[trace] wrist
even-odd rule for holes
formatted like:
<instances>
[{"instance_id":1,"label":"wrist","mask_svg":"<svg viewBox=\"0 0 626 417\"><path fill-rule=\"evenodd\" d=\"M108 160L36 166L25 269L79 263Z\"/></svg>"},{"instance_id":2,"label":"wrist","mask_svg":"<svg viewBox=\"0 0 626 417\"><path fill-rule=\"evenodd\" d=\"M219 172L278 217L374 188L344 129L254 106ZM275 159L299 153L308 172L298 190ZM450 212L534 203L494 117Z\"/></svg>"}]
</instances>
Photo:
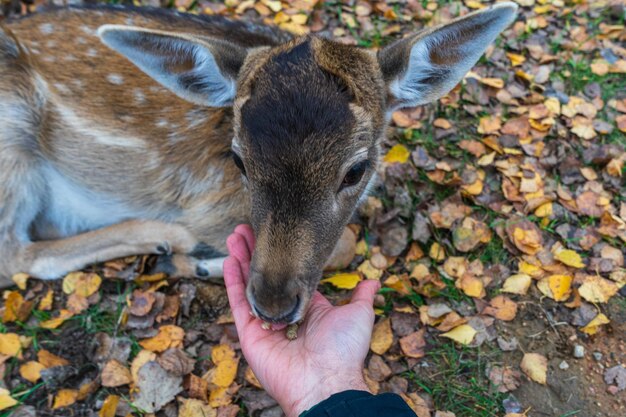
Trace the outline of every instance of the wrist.
<instances>
[{"instance_id":1,"label":"wrist","mask_svg":"<svg viewBox=\"0 0 626 417\"><path fill-rule=\"evenodd\" d=\"M345 376L338 375L323 379L308 393L301 398L297 399L286 405L283 409L287 417L297 417L306 411L311 409L316 405L329 398L333 395L345 391L354 390L370 392L361 372L357 375Z\"/></svg>"}]
</instances>

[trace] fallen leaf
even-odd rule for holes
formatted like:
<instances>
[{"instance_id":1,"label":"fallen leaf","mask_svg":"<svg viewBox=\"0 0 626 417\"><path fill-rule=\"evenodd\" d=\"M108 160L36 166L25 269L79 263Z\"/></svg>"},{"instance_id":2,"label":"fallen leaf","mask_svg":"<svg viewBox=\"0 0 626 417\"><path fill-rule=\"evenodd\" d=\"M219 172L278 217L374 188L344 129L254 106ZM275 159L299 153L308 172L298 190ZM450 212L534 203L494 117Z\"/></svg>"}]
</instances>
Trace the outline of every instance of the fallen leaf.
<instances>
[{"instance_id":1,"label":"fallen leaf","mask_svg":"<svg viewBox=\"0 0 626 417\"><path fill-rule=\"evenodd\" d=\"M357 267L357 271L361 272L367 279L379 280L383 276L383 271L373 266L370 260L365 260L362 264Z\"/></svg>"},{"instance_id":2,"label":"fallen leaf","mask_svg":"<svg viewBox=\"0 0 626 417\"><path fill-rule=\"evenodd\" d=\"M116 395L108 395L104 401L100 410L99 411L98 417L116 417L116 412L119 402L120 397Z\"/></svg>"},{"instance_id":3,"label":"fallen leaf","mask_svg":"<svg viewBox=\"0 0 626 417\"><path fill-rule=\"evenodd\" d=\"M166 370L178 376L183 376L193 372L195 361L182 350L178 348L170 348L163 353L157 358L157 362Z\"/></svg>"},{"instance_id":4,"label":"fallen leaf","mask_svg":"<svg viewBox=\"0 0 626 417\"><path fill-rule=\"evenodd\" d=\"M263 389L263 388L260 382L250 367L247 367L244 375L244 379L249 383L259 389Z\"/></svg>"},{"instance_id":5,"label":"fallen leaf","mask_svg":"<svg viewBox=\"0 0 626 417\"><path fill-rule=\"evenodd\" d=\"M46 329L56 329L68 319L75 315L70 311L65 309L61 309L58 316L49 320L46 320L39 323L39 327Z\"/></svg>"},{"instance_id":6,"label":"fallen leaf","mask_svg":"<svg viewBox=\"0 0 626 417\"><path fill-rule=\"evenodd\" d=\"M57 392L54 398L52 409L57 409L67 407L73 405L77 401L78 391L73 389L62 389Z\"/></svg>"},{"instance_id":7,"label":"fallen leaf","mask_svg":"<svg viewBox=\"0 0 626 417\"><path fill-rule=\"evenodd\" d=\"M171 347L181 347L184 336L184 330L178 326L172 325L164 325L159 328L159 333L154 337L142 340L139 343L143 348L153 352L162 352Z\"/></svg>"},{"instance_id":8,"label":"fallen leaf","mask_svg":"<svg viewBox=\"0 0 626 417\"><path fill-rule=\"evenodd\" d=\"M48 289L45 296L42 298L38 306L38 310L44 311L48 311L51 310L53 302L54 297L54 293L52 289Z\"/></svg>"},{"instance_id":9,"label":"fallen leaf","mask_svg":"<svg viewBox=\"0 0 626 417\"><path fill-rule=\"evenodd\" d=\"M399 343L402 351L406 357L417 358L422 358L425 354L425 350L426 342L424 338L426 328L423 328L419 330L399 339Z\"/></svg>"},{"instance_id":10,"label":"fallen leaf","mask_svg":"<svg viewBox=\"0 0 626 417\"><path fill-rule=\"evenodd\" d=\"M45 366L38 362L34 361L28 361L20 366L19 372L22 377L32 383L37 382L41 377L41 373L40 375L41 370L45 369Z\"/></svg>"},{"instance_id":11,"label":"fallen leaf","mask_svg":"<svg viewBox=\"0 0 626 417\"><path fill-rule=\"evenodd\" d=\"M580 296L590 303L605 303L620 290L619 289L618 285L613 282L596 275L585 275L585 281L578 289Z\"/></svg>"},{"instance_id":12,"label":"fallen leaf","mask_svg":"<svg viewBox=\"0 0 626 417\"><path fill-rule=\"evenodd\" d=\"M20 290L26 290L27 286L27 280L31 277L27 274L23 273L19 273L14 275L13 275L11 279L17 286Z\"/></svg>"},{"instance_id":13,"label":"fallen leaf","mask_svg":"<svg viewBox=\"0 0 626 417\"><path fill-rule=\"evenodd\" d=\"M69 361L63 358L53 354L45 349L40 349L37 353L38 362L42 364L46 368L50 368L60 366L64 366L69 365Z\"/></svg>"},{"instance_id":14,"label":"fallen leaf","mask_svg":"<svg viewBox=\"0 0 626 417\"><path fill-rule=\"evenodd\" d=\"M383 318L376 323L374 327L371 341L370 348L375 354L381 355L385 353L391 346L393 342L393 334L391 328L391 323L389 318Z\"/></svg>"},{"instance_id":15,"label":"fallen leaf","mask_svg":"<svg viewBox=\"0 0 626 417\"><path fill-rule=\"evenodd\" d=\"M461 325L456 327L450 331L446 333L441 334L440 336L449 338L463 345L469 345L473 340L477 332L474 328L466 324Z\"/></svg>"},{"instance_id":16,"label":"fallen leaf","mask_svg":"<svg viewBox=\"0 0 626 417\"><path fill-rule=\"evenodd\" d=\"M540 280L537 284L537 288L545 295L557 301L563 301L567 300L570 294L571 290L572 277L567 275L552 275L548 277Z\"/></svg>"},{"instance_id":17,"label":"fallen leaf","mask_svg":"<svg viewBox=\"0 0 626 417\"><path fill-rule=\"evenodd\" d=\"M191 374L186 377L185 384L189 397L201 400L208 403L209 384L206 380L193 374Z\"/></svg>"},{"instance_id":18,"label":"fallen leaf","mask_svg":"<svg viewBox=\"0 0 626 417\"><path fill-rule=\"evenodd\" d=\"M22 348L19 335L15 333L0 333L0 354L9 356L13 357L17 357L21 352Z\"/></svg>"},{"instance_id":19,"label":"fallen leaf","mask_svg":"<svg viewBox=\"0 0 626 417\"><path fill-rule=\"evenodd\" d=\"M146 291L142 291L138 289L133 291L132 299L130 306L130 313L136 316L144 316L150 312L155 302L156 298L154 292Z\"/></svg>"},{"instance_id":20,"label":"fallen leaf","mask_svg":"<svg viewBox=\"0 0 626 417\"><path fill-rule=\"evenodd\" d=\"M11 397L9 391L4 388L0 388L0 411L3 410L10 408L18 404L19 403L18 401ZM10 413L9 416L11 415Z\"/></svg>"},{"instance_id":21,"label":"fallen leaf","mask_svg":"<svg viewBox=\"0 0 626 417\"><path fill-rule=\"evenodd\" d=\"M464 274L461 278L456 281L455 285L463 291L467 295L471 297L478 298L484 298L486 294L482 280L473 276L469 274Z\"/></svg>"},{"instance_id":22,"label":"fallen leaf","mask_svg":"<svg viewBox=\"0 0 626 417\"><path fill-rule=\"evenodd\" d=\"M492 316L500 320L506 321L510 321L514 319L517 313L517 304L513 301L507 297L502 295L498 295L490 301L490 305L483 310L483 314L487 314Z\"/></svg>"},{"instance_id":23,"label":"fallen leaf","mask_svg":"<svg viewBox=\"0 0 626 417\"><path fill-rule=\"evenodd\" d=\"M117 387L122 386L128 384L132 382L132 377L130 372L127 367L122 364L114 359L107 362L104 367L102 373L101 377L102 385L105 387Z\"/></svg>"},{"instance_id":24,"label":"fallen leaf","mask_svg":"<svg viewBox=\"0 0 626 417\"><path fill-rule=\"evenodd\" d=\"M212 407L204 402L197 399L189 399L179 398L180 405L178 413L178 417L217 417L217 411Z\"/></svg>"},{"instance_id":25,"label":"fallen leaf","mask_svg":"<svg viewBox=\"0 0 626 417\"><path fill-rule=\"evenodd\" d=\"M141 367L148 362L155 361L157 357L156 353L143 349L136 355L131 364L131 375L134 382L136 385L138 378L138 372Z\"/></svg>"},{"instance_id":26,"label":"fallen leaf","mask_svg":"<svg viewBox=\"0 0 626 417\"><path fill-rule=\"evenodd\" d=\"M327 283L331 284L337 288L342 289L354 289L357 285L362 279L361 275L353 272L354 273L342 273L334 275L328 278L323 279L319 282L323 283Z\"/></svg>"},{"instance_id":27,"label":"fallen leaf","mask_svg":"<svg viewBox=\"0 0 626 417\"><path fill-rule=\"evenodd\" d=\"M136 407L148 413L154 413L174 399L176 395L182 391L182 377L175 376L167 372L157 362L151 361L141 366L137 373L136 387L137 391L134 396L133 403Z\"/></svg>"},{"instance_id":28,"label":"fallen leaf","mask_svg":"<svg viewBox=\"0 0 626 417\"><path fill-rule=\"evenodd\" d=\"M216 367L213 378L210 382L219 387L226 388L232 384L236 376L239 360L236 356L235 351L228 344L223 344L213 347L211 353L211 358Z\"/></svg>"},{"instance_id":29,"label":"fallen leaf","mask_svg":"<svg viewBox=\"0 0 626 417\"><path fill-rule=\"evenodd\" d=\"M445 250L444 249L439 243L435 242L431 245L431 247L429 251L429 257L434 260L438 262L440 262L444 260L446 256Z\"/></svg>"},{"instance_id":30,"label":"fallen leaf","mask_svg":"<svg viewBox=\"0 0 626 417\"><path fill-rule=\"evenodd\" d=\"M521 362L520 366L523 372L531 379L536 382L541 384L546 385L547 381L547 373L548 363L546 357L540 354L536 353L526 353L523 358Z\"/></svg>"},{"instance_id":31,"label":"fallen leaf","mask_svg":"<svg viewBox=\"0 0 626 417\"><path fill-rule=\"evenodd\" d=\"M410 156L410 152L404 145L398 144L393 146L385 156L384 155L383 161L389 163L406 163Z\"/></svg>"},{"instance_id":32,"label":"fallen leaf","mask_svg":"<svg viewBox=\"0 0 626 417\"><path fill-rule=\"evenodd\" d=\"M524 295L527 293L532 281L532 279L529 275L525 274L515 274L506 279L504 283L503 282L502 292Z\"/></svg>"},{"instance_id":33,"label":"fallen leaf","mask_svg":"<svg viewBox=\"0 0 626 417\"><path fill-rule=\"evenodd\" d=\"M566 250L561 250L555 253L555 258L564 264L572 267L579 268L584 268L585 266L579 254L572 250L564 249Z\"/></svg>"},{"instance_id":34,"label":"fallen leaf","mask_svg":"<svg viewBox=\"0 0 626 417\"><path fill-rule=\"evenodd\" d=\"M516 370L508 366L505 367L501 366L491 366L488 373L488 377L491 383L497 388L498 392L505 393L517 389L521 383L521 374Z\"/></svg>"},{"instance_id":35,"label":"fallen leaf","mask_svg":"<svg viewBox=\"0 0 626 417\"><path fill-rule=\"evenodd\" d=\"M592 320L587 325L580 329L581 331L590 335L596 334L600 326L610 323L610 321L604 314L600 313Z\"/></svg>"}]
</instances>

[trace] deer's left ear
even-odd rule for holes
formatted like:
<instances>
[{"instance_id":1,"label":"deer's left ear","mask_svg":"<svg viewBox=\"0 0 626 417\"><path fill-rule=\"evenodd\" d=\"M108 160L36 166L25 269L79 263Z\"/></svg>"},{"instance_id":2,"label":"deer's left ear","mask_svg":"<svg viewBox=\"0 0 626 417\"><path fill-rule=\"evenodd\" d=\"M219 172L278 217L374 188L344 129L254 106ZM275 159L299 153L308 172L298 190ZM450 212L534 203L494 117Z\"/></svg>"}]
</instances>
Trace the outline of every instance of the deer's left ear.
<instances>
[{"instance_id":1,"label":"deer's left ear","mask_svg":"<svg viewBox=\"0 0 626 417\"><path fill-rule=\"evenodd\" d=\"M378 59L390 96L389 105L391 109L414 106L433 101L446 94L456 85L478 60L489 45L514 20L518 6L514 3L504 2L457 19L448 24L437 27L400 40L379 51Z\"/></svg>"}]
</instances>

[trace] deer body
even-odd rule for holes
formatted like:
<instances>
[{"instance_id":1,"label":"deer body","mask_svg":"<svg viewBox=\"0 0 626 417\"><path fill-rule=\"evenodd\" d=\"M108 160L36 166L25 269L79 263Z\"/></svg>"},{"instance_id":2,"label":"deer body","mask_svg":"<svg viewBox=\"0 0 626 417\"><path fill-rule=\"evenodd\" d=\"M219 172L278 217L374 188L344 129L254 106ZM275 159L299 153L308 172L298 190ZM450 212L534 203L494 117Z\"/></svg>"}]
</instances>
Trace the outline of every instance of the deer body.
<instances>
[{"instance_id":1,"label":"deer body","mask_svg":"<svg viewBox=\"0 0 626 417\"><path fill-rule=\"evenodd\" d=\"M374 172L380 152L380 143L391 109L429 102L450 90L514 16L515 6L508 3L443 27L410 37L376 53L312 37L296 38L272 28L218 18L128 8L60 9L8 23L0 32L0 281L6 286L12 273L25 272L42 279L53 279L92 263L132 254L163 253L161 269L175 276L219 275L226 237L238 223L252 222L257 239L248 292L255 314L276 322L293 322L301 318L321 275L321 270Z\"/></svg>"}]
</instances>

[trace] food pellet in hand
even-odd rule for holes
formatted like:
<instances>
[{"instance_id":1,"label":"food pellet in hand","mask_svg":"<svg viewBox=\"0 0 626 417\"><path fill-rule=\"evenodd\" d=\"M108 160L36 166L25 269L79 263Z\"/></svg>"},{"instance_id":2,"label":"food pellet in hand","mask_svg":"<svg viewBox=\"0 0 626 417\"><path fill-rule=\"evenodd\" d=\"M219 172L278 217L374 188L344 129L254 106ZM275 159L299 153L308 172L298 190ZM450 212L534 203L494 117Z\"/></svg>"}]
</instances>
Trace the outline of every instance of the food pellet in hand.
<instances>
[{"instance_id":1,"label":"food pellet in hand","mask_svg":"<svg viewBox=\"0 0 626 417\"><path fill-rule=\"evenodd\" d=\"M264 330L270 330L271 328L271 323L264 321L263 320L261 327Z\"/></svg>"},{"instance_id":2,"label":"food pellet in hand","mask_svg":"<svg viewBox=\"0 0 626 417\"><path fill-rule=\"evenodd\" d=\"M295 324L291 324L287 327L286 334L287 339L291 340L295 340L297 338L297 334L298 328L299 327L298 323L293 323Z\"/></svg>"}]
</instances>

